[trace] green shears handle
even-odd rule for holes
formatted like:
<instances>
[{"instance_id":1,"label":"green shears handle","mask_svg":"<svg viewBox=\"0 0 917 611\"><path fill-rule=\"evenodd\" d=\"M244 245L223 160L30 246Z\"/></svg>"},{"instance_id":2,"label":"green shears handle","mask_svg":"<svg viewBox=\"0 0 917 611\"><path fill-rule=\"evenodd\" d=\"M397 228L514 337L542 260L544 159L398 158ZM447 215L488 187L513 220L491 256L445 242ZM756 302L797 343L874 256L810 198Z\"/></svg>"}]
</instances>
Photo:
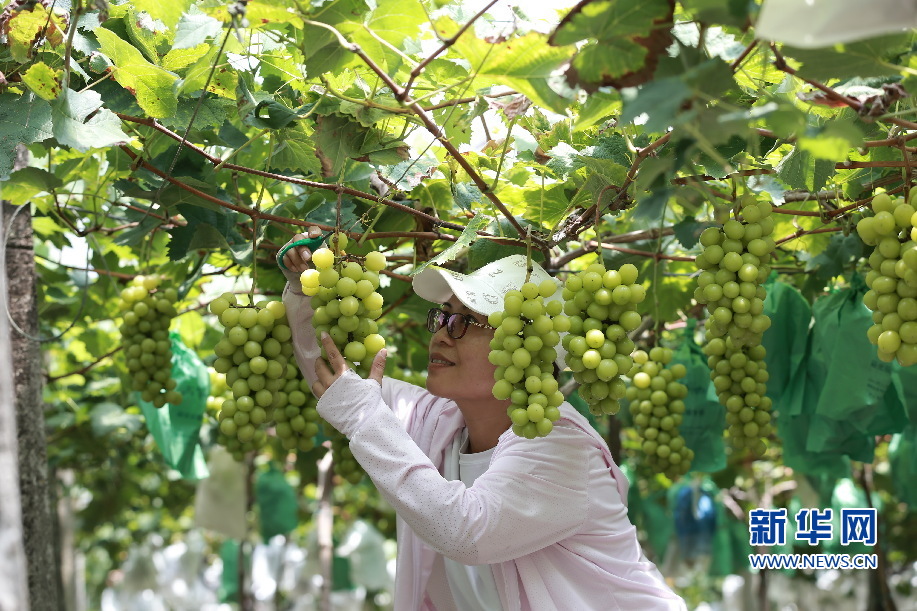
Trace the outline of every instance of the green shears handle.
<instances>
[{"instance_id":1,"label":"green shears handle","mask_svg":"<svg viewBox=\"0 0 917 611\"><path fill-rule=\"evenodd\" d=\"M301 246L305 246L312 250L313 250L325 240L326 236L320 236L318 237L301 239L286 245L280 250L277 256L277 260L280 267L286 270L288 268L284 265L283 260L284 255L292 248Z\"/></svg>"}]
</instances>

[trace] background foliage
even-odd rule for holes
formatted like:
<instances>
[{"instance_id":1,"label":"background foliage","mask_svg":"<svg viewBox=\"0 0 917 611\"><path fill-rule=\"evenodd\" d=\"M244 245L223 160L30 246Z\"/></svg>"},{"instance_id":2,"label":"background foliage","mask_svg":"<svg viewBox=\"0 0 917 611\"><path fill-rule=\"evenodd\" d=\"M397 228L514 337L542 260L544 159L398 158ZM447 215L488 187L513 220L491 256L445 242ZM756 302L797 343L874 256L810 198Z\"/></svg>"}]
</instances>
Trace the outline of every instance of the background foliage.
<instances>
[{"instance_id":1,"label":"background foliage","mask_svg":"<svg viewBox=\"0 0 917 611\"><path fill-rule=\"evenodd\" d=\"M209 363L219 332L204 306L223 289L277 295L284 284L273 255L304 224L343 228L359 241L355 255L378 249L388 256L385 323L392 346L391 375L424 371L427 338L419 323L427 306L410 291L409 274L431 260L465 270L524 249L528 234L538 259L553 273L581 269L600 255L609 266L635 263L647 288L645 341L671 340L663 331L702 314L692 299L697 239L703 228L724 220L736 198L749 191L772 199L777 214L778 273L811 301L863 268L868 249L850 229L876 188L907 194L912 183L913 95L917 65L913 33L899 33L824 49L804 49L754 40L755 2L587 0L553 7L419 0L253 0L249 2L132 0L120 4L13 0L0 19L0 173L4 200L31 206L41 290L41 321L45 352L50 456L53 468L77 472L70 494L89 491L80 518L81 545L94 548L100 570L113 566L127 545L150 532L176 533L190 526L192 487L163 465L125 382L116 330L118 290L135 274L162 272L179 289L182 307L177 332ZM748 465L735 455L714 479L737 500L738 516L795 475L781 464L781 441L775 437L767 461ZM892 561L915 559L914 541L903 536L914 520L893 498L885 457L888 438L878 439L874 488L885 502ZM28 146L30 165L13 171L17 144ZM366 484L339 492L366 502ZM212 412L202 432L205 446L213 442ZM644 491L670 484L645 475ZM303 486L311 473L299 460ZM343 513L362 510L342 500Z\"/></svg>"}]
</instances>

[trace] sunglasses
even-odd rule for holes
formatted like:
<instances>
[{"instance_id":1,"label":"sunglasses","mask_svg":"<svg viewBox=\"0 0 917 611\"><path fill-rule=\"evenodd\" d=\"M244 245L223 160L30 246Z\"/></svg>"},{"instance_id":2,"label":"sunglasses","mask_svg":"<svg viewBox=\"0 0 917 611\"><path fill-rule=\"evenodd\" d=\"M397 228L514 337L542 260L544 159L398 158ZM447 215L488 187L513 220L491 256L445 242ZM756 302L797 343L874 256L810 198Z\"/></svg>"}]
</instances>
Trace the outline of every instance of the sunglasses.
<instances>
[{"instance_id":1,"label":"sunglasses","mask_svg":"<svg viewBox=\"0 0 917 611\"><path fill-rule=\"evenodd\" d=\"M473 325L479 327L487 329L495 329L492 326L476 322L471 316L459 313L448 314L439 308L432 308L428 311L427 322L427 328L430 333L435 333L445 325L449 337L453 339L459 339L463 337L467 331L469 325Z\"/></svg>"}]
</instances>

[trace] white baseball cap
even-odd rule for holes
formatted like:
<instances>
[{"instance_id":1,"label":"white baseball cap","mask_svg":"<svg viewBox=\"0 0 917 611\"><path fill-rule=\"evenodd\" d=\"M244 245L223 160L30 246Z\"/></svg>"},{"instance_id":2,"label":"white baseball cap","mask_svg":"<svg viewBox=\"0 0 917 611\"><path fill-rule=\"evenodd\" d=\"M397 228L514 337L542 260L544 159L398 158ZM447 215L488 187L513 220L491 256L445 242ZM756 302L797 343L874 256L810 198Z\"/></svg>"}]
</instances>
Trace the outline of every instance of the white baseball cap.
<instances>
[{"instance_id":1,"label":"white baseball cap","mask_svg":"<svg viewBox=\"0 0 917 611\"><path fill-rule=\"evenodd\" d=\"M519 290L526 281L527 259L526 255L516 254L494 261L469 274L464 274L433 265L424 269L413 278L413 288L415 293L423 299L439 304L445 303L454 295L469 309L485 316L503 310L504 296L511 290ZM545 280L553 280L558 286L556 293L544 301L548 302L561 299L560 282L552 277L537 263L533 261L529 281L539 284ZM565 368L564 358L566 353L559 343L555 348L558 354L557 364L561 369Z\"/></svg>"},{"instance_id":2,"label":"white baseball cap","mask_svg":"<svg viewBox=\"0 0 917 611\"><path fill-rule=\"evenodd\" d=\"M503 297L511 290L519 290L526 281L526 256L520 254L509 256L490 263L469 274L464 274L433 265L427 267L413 278L413 289L417 295L431 302L443 304L454 294L468 309L487 316L503 309ZM533 261L529 281L538 284L547 279L557 280L552 278L539 264ZM545 301L550 301L560 297L560 290Z\"/></svg>"}]
</instances>

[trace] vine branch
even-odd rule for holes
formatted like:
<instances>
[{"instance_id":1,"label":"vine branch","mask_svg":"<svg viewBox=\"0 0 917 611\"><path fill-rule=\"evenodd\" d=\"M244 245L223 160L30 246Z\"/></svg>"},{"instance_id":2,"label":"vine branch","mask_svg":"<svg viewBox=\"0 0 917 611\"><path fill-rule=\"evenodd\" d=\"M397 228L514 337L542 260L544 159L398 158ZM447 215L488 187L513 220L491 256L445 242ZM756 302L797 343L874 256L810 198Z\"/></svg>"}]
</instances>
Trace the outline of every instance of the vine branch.
<instances>
[{"instance_id":1,"label":"vine branch","mask_svg":"<svg viewBox=\"0 0 917 611\"><path fill-rule=\"evenodd\" d=\"M469 176L476 186L500 211L507 219L521 237L525 237L525 231L506 206L496 195L479 173L448 139L439 127L419 103L411 98L408 91L398 86L386 72L355 43L350 43L338 30L327 24L305 20L306 23L331 30L345 49L354 53L380 78L402 104L413 112L420 120L429 133L440 143ZM538 239L539 248L545 247Z\"/></svg>"}]
</instances>

